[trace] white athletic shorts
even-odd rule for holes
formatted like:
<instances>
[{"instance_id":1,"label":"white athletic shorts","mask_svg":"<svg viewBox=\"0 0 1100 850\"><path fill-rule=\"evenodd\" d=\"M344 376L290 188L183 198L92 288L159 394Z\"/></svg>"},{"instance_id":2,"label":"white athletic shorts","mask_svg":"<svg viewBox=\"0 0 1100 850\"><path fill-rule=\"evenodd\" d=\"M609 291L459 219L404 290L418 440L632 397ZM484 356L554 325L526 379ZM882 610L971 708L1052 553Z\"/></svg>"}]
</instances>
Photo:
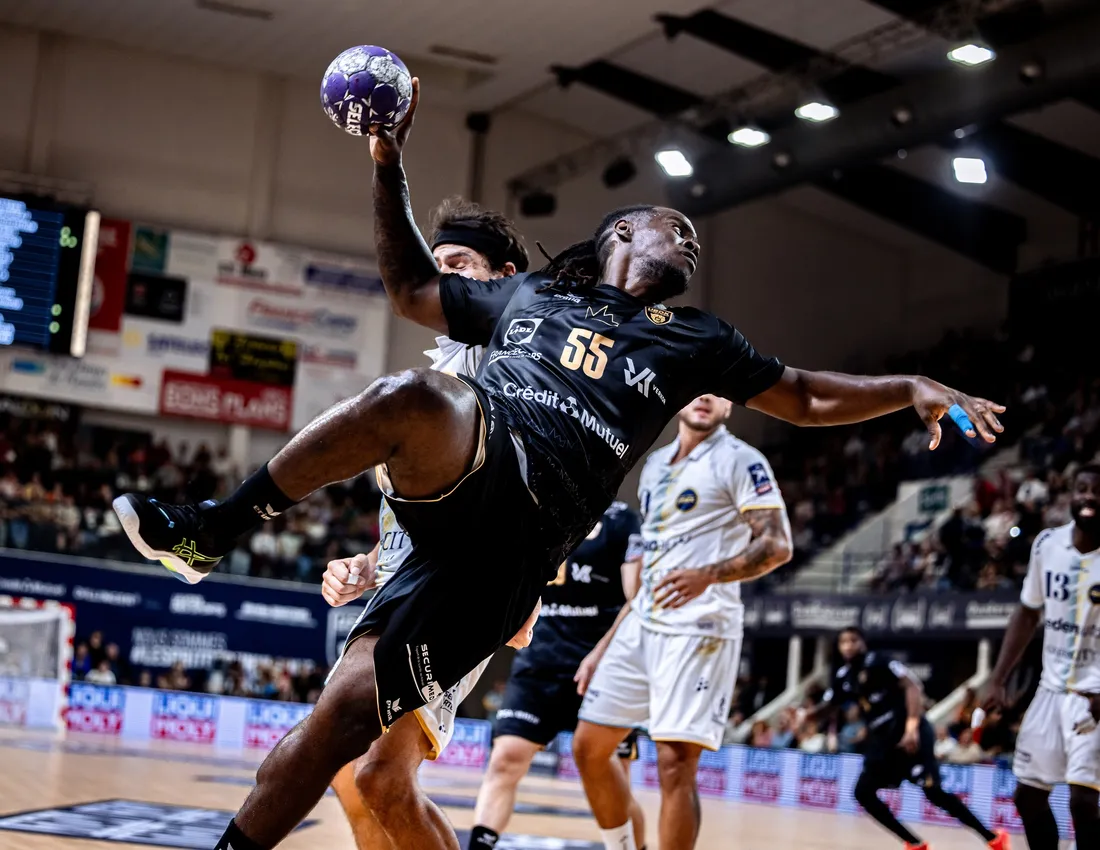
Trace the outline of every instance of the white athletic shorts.
<instances>
[{"instance_id":1,"label":"white athletic shorts","mask_svg":"<svg viewBox=\"0 0 1100 850\"><path fill-rule=\"evenodd\" d=\"M1026 713L1018 737L1012 770L1020 783L1048 790L1059 784L1068 783L1100 790L1100 728L1086 734L1074 733L1073 728L1087 706L1087 699L1074 693L1059 693L1040 687Z\"/></svg>"},{"instance_id":2,"label":"white athletic shorts","mask_svg":"<svg viewBox=\"0 0 1100 850\"><path fill-rule=\"evenodd\" d=\"M667 634L646 628L637 614L631 611L618 628L589 685L579 713L579 719L604 726L645 729L654 741L693 742L713 751L720 748L738 672L741 644L739 639Z\"/></svg>"},{"instance_id":3,"label":"white athletic shorts","mask_svg":"<svg viewBox=\"0 0 1100 850\"><path fill-rule=\"evenodd\" d=\"M432 701L413 712L432 747L427 759L436 760L453 738L457 708L469 694L485 669L490 659L486 658L454 686ZM339 658L330 671L326 680L326 685L331 679L353 639L344 645Z\"/></svg>"}]
</instances>

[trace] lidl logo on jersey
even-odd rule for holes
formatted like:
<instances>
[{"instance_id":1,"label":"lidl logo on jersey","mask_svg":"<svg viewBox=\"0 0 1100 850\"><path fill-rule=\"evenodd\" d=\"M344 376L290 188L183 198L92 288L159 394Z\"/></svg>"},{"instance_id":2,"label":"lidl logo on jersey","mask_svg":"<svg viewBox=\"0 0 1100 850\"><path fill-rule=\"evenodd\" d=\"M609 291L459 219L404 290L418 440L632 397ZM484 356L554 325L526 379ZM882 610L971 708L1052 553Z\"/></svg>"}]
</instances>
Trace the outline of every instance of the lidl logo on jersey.
<instances>
[{"instance_id":1,"label":"lidl logo on jersey","mask_svg":"<svg viewBox=\"0 0 1100 850\"><path fill-rule=\"evenodd\" d=\"M955 794L968 806L972 788L974 771L970 765L940 765L940 779L945 792ZM922 819L927 822L953 826L958 822L922 796ZM914 783L922 787L927 787L932 779L921 771L910 778Z\"/></svg>"},{"instance_id":2,"label":"lidl logo on jersey","mask_svg":"<svg viewBox=\"0 0 1100 850\"><path fill-rule=\"evenodd\" d=\"M1016 778L1009 766L1002 764L998 764L994 771L991 811L991 828L1018 832L1022 830L1022 822L1017 811L1014 800L1017 784ZM1017 750L1016 759L1020 760L1021 752Z\"/></svg>"},{"instance_id":3,"label":"lidl logo on jersey","mask_svg":"<svg viewBox=\"0 0 1100 850\"><path fill-rule=\"evenodd\" d=\"M775 802L780 799L782 790L781 764L780 753L776 751L757 749L745 749L742 777L742 791L745 799L763 802Z\"/></svg>"},{"instance_id":4,"label":"lidl logo on jersey","mask_svg":"<svg viewBox=\"0 0 1100 850\"><path fill-rule=\"evenodd\" d=\"M0 725L6 725L23 726L26 721L26 711L30 696L30 683L23 679L0 678Z\"/></svg>"},{"instance_id":5,"label":"lidl logo on jersey","mask_svg":"<svg viewBox=\"0 0 1100 850\"><path fill-rule=\"evenodd\" d=\"M66 727L72 731L87 732L117 736L121 733L125 709L125 692L122 688L100 686L84 683L74 683L70 686L66 714Z\"/></svg>"},{"instance_id":6,"label":"lidl logo on jersey","mask_svg":"<svg viewBox=\"0 0 1100 850\"><path fill-rule=\"evenodd\" d=\"M773 487L768 471L763 463L756 463L749 466L748 469L757 495L763 495L772 491Z\"/></svg>"},{"instance_id":7,"label":"lidl logo on jersey","mask_svg":"<svg viewBox=\"0 0 1100 850\"><path fill-rule=\"evenodd\" d=\"M214 743L217 730L217 702L213 697L171 692L159 692L154 695L153 713L151 723L151 733L153 738L198 743Z\"/></svg>"},{"instance_id":8,"label":"lidl logo on jersey","mask_svg":"<svg viewBox=\"0 0 1100 850\"><path fill-rule=\"evenodd\" d=\"M667 401L662 391L653 383L656 375L650 368L646 367L639 372L632 359L628 357L626 361L627 365L624 369L624 377L627 385L635 387L644 397L649 398L651 390L664 405Z\"/></svg>"},{"instance_id":9,"label":"lidl logo on jersey","mask_svg":"<svg viewBox=\"0 0 1100 850\"><path fill-rule=\"evenodd\" d=\"M504 341L513 344L524 344L530 342L533 338L543 320L542 318L532 319L521 319L517 318L512 320L504 335Z\"/></svg>"},{"instance_id":10,"label":"lidl logo on jersey","mask_svg":"<svg viewBox=\"0 0 1100 850\"><path fill-rule=\"evenodd\" d=\"M831 755L801 754L799 758L799 774L798 797L800 804L813 808L836 809L839 801L839 787L841 760Z\"/></svg>"},{"instance_id":11,"label":"lidl logo on jersey","mask_svg":"<svg viewBox=\"0 0 1100 850\"><path fill-rule=\"evenodd\" d=\"M251 701L247 704L244 733L245 745L249 747L270 749L310 713L312 706L301 704Z\"/></svg>"},{"instance_id":12,"label":"lidl logo on jersey","mask_svg":"<svg viewBox=\"0 0 1100 850\"><path fill-rule=\"evenodd\" d=\"M523 401L538 403L559 411L580 421L581 425L604 441L612 450L617 458L622 458L630 451L630 445L626 443L607 425L590 413L582 408L573 396L563 400L556 391L544 389L536 389L530 386L522 387L513 382L507 382L503 388L505 396Z\"/></svg>"}]
</instances>

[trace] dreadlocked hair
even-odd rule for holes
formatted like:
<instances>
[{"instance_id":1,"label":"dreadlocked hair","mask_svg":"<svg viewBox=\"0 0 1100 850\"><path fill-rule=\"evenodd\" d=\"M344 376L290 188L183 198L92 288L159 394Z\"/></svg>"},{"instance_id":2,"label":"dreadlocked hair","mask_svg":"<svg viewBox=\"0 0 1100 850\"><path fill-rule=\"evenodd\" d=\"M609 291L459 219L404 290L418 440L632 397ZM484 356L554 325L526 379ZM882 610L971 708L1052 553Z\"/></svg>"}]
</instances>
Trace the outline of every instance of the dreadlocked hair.
<instances>
[{"instance_id":1,"label":"dreadlocked hair","mask_svg":"<svg viewBox=\"0 0 1100 850\"><path fill-rule=\"evenodd\" d=\"M657 207L653 205L641 204L623 207L612 211L605 216L591 239L573 244L552 258L539 242L535 243L549 263L539 271L552 279L536 291L540 292L550 290L562 291L590 289L598 283L602 275L602 269L608 253L608 246L616 224L619 220L636 218L642 214L652 213Z\"/></svg>"}]
</instances>

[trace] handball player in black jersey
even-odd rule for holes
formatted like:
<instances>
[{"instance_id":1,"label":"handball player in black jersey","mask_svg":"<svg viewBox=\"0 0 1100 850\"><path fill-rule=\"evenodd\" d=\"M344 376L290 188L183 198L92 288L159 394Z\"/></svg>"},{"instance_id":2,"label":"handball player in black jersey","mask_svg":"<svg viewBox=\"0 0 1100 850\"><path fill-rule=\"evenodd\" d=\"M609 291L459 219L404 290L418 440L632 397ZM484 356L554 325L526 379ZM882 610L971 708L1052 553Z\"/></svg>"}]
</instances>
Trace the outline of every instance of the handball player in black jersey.
<instances>
[{"instance_id":1,"label":"handball player in black jersey","mask_svg":"<svg viewBox=\"0 0 1100 850\"><path fill-rule=\"evenodd\" d=\"M567 553L577 547L610 504L626 475L680 408L699 395L711 393L800 426L848 424L913 407L938 445L941 419L955 405L965 414L964 431L993 442L1002 407L912 375L867 377L795 369L759 354L736 328L706 312L663 304L684 292L700 258L700 243L690 220L675 210L649 205L624 208L605 216L591 239L567 249L539 272L482 282L440 272L413 218L401 154L414 120L419 82L407 116L394 130L370 127L375 235L379 272L395 313L468 345L488 347L475 379L456 378L421 368L386 376L320 415L223 502L170 506L137 494L125 494L114 501L124 530L139 551L193 584L210 572L243 534L294 506L317 489L376 467L399 522L414 542L416 553L375 597L356 640L312 713L271 752L257 773L257 783L217 846L221 850L271 850L311 811L340 767L361 755L399 716L431 701L516 634ZM428 841L424 850L454 845Z\"/></svg>"},{"instance_id":2,"label":"handball player in black jersey","mask_svg":"<svg viewBox=\"0 0 1100 850\"><path fill-rule=\"evenodd\" d=\"M537 751L549 745L558 733L576 728L581 700L576 682L581 664L614 623L627 600L634 597L640 578L640 518L623 502L613 502L582 543L562 564L542 593L543 606L529 645L515 656L504 698L495 720L490 761L477 798L468 850L490 850L504 830L513 811L518 783L525 776ZM638 848L644 845L644 820L636 802L630 812ZM634 745L633 734L620 751L621 765L628 771Z\"/></svg>"},{"instance_id":3,"label":"handball player in black jersey","mask_svg":"<svg viewBox=\"0 0 1100 850\"><path fill-rule=\"evenodd\" d=\"M840 632L837 639L837 649L842 661L822 702L812 713L836 712L851 703L858 706L867 729L863 769L854 789L855 799L876 821L903 841L906 850L929 850L928 845L901 824L877 793L881 788L898 788L904 780L919 787L929 801L978 834L991 850L1010 850L1009 836L1003 832L995 833L982 824L959 797L943 789L937 760L934 754L935 732L924 714L922 686L904 665L882 653L869 651L862 631L854 626Z\"/></svg>"}]
</instances>

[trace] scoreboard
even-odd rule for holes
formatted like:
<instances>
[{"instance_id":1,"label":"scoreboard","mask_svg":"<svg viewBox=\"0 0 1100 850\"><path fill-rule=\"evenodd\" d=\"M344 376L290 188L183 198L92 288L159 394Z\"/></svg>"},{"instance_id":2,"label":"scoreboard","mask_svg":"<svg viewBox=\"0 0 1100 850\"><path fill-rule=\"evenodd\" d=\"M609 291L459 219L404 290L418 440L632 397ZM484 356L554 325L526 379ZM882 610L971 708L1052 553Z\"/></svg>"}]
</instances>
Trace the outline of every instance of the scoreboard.
<instances>
[{"instance_id":1,"label":"scoreboard","mask_svg":"<svg viewBox=\"0 0 1100 850\"><path fill-rule=\"evenodd\" d=\"M19 346L79 357L85 353L100 215L93 210L54 203L45 199L26 196L0 197L0 346Z\"/></svg>"}]
</instances>

